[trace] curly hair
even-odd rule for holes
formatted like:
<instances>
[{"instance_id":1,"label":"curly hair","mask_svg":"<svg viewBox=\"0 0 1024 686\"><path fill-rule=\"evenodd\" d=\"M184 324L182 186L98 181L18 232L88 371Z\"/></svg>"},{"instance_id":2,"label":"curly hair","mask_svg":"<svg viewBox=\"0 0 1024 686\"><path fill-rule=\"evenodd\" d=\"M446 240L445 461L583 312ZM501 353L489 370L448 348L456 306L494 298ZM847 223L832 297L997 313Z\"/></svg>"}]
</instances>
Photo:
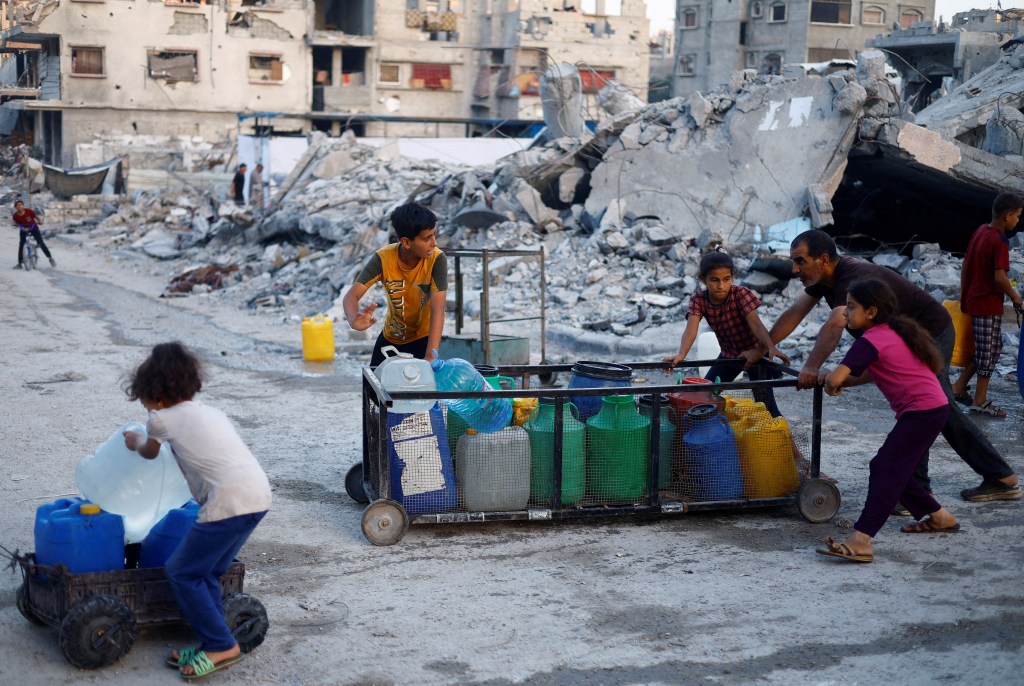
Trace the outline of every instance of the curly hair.
<instances>
[{"instance_id":1,"label":"curly hair","mask_svg":"<svg viewBox=\"0 0 1024 686\"><path fill-rule=\"evenodd\" d=\"M130 374L124 389L130 400L140 400L158 403L168 406L189 400L201 390L204 376L203 366L198 357L179 341L155 345L148 358Z\"/></svg>"},{"instance_id":2,"label":"curly hair","mask_svg":"<svg viewBox=\"0 0 1024 686\"><path fill-rule=\"evenodd\" d=\"M869 278L859 280L850 285L847 292L850 297L866 309L872 307L876 308L875 324L888 324L892 330L900 336L914 355L935 373L940 372L945 366L942 358L930 334L922 326L912 319L900 313L897 299L891 288L881 280Z\"/></svg>"}]
</instances>

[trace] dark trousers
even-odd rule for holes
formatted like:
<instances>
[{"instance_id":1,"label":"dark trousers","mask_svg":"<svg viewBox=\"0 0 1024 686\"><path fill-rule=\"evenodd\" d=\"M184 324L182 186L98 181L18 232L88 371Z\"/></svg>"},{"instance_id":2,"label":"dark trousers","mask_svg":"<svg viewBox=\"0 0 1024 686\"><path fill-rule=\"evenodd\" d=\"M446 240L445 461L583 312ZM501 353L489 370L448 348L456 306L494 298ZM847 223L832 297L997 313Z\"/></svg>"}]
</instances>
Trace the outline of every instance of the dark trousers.
<instances>
[{"instance_id":1,"label":"dark trousers","mask_svg":"<svg viewBox=\"0 0 1024 686\"><path fill-rule=\"evenodd\" d=\"M1014 474L1014 470L1002 457L981 429L976 426L962 411L954 400L949 375L949 363L951 359L955 340L955 328L951 325L941 334L933 339L945 363L945 367L938 375L941 386L949 402L949 415L942 429L943 437L964 462L985 479L997 480ZM915 477L922 486L930 491L930 478L928 474L928 457L926 453L915 473Z\"/></svg>"},{"instance_id":2,"label":"dark trousers","mask_svg":"<svg viewBox=\"0 0 1024 686\"><path fill-rule=\"evenodd\" d=\"M900 417L875 456L869 463L870 472L867 498L861 515L853 527L858 531L874 537L887 520L897 502L901 502L916 520L938 510L941 506L914 476L914 471L938 435L949 414L949 407L941 407L933 410L906 412Z\"/></svg>"},{"instance_id":3,"label":"dark trousers","mask_svg":"<svg viewBox=\"0 0 1024 686\"><path fill-rule=\"evenodd\" d=\"M52 259L51 254L42 238L39 228L36 226L29 230L20 230L20 237L18 251L18 264L22 264L23 260L24 246L28 239L28 235L31 234L46 257Z\"/></svg>"},{"instance_id":4,"label":"dark trousers","mask_svg":"<svg viewBox=\"0 0 1024 686\"><path fill-rule=\"evenodd\" d=\"M743 371L741 362L733 363L715 363L709 370L704 378L713 381L717 378L722 382L732 382ZM755 401L764 403L767 409L774 418L782 415L776 403L773 388L753 389L753 394ZM751 381L757 381L781 378L781 372L764 363L760 362L746 371ZM721 354L718 359L723 360Z\"/></svg>"},{"instance_id":5,"label":"dark trousers","mask_svg":"<svg viewBox=\"0 0 1024 686\"><path fill-rule=\"evenodd\" d=\"M209 652L221 652L233 648L237 643L225 620L219 578L224 575L237 554L267 512L259 512L212 522L195 523L165 565L165 574L183 615L200 639L200 649Z\"/></svg>"},{"instance_id":6,"label":"dark trousers","mask_svg":"<svg viewBox=\"0 0 1024 686\"><path fill-rule=\"evenodd\" d=\"M429 337L426 336L408 343L399 345L391 342L384 338L383 333L379 334L374 347L369 367L374 370L378 365L384 361L385 357L382 351L384 347L393 346L400 352L412 354L415 358L422 359L426 356L428 340Z\"/></svg>"}]
</instances>

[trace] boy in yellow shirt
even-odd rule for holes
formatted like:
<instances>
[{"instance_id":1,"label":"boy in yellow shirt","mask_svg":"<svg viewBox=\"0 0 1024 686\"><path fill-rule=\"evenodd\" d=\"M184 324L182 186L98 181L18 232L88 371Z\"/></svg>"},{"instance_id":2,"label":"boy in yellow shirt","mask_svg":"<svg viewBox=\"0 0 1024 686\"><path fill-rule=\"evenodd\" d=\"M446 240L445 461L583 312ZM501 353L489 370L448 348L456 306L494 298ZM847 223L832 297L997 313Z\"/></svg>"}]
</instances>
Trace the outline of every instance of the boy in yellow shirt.
<instances>
[{"instance_id":1,"label":"boy in yellow shirt","mask_svg":"<svg viewBox=\"0 0 1024 686\"><path fill-rule=\"evenodd\" d=\"M389 217L399 241L378 250L367 262L343 297L343 308L349 324L353 330L366 330L378 320L373 314L378 304L372 303L360 311L358 302L372 285L380 281L386 290L388 307L383 328L375 344L370 363L370 368L375 368L385 359L381 348L391 345L420 359L433 360L433 351L439 348L444 321L447 280L447 259L436 243L436 217L432 211L416 203L408 203L395 209Z\"/></svg>"}]
</instances>

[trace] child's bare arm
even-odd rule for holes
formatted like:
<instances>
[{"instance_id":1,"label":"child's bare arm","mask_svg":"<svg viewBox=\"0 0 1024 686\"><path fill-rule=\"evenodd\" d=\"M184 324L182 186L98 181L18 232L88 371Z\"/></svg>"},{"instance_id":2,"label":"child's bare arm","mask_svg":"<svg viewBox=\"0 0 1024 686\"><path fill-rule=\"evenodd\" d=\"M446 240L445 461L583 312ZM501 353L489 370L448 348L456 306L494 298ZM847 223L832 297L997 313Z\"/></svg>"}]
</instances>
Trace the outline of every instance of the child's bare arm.
<instances>
[{"instance_id":1,"label":"child's bare arm","mask_svg":"<svg viewBox=\"0 0 1024 686\"><path fill-rule=\"evenodd\" d=\"M160 442L152 438L148 438L139 432L131 431L125 431L123 435L125 440L125 446L130 450L136 451L142 457L148 459L153 459L158 455L161 446Z\"/></svg>"},{"instance_id":2,"label":"child's bare arm","mask_svg":"<svg viewBox=\"0 0 1024 686\"><path fill-rule=\"evenodd\" d=\"M1018 307L1022 306L1022 299L1020 295L1013 286L1009 279L1006 271L1001 269L995 269L995 279L996 283L1006 295L1008 295L1014 305Z\"/></svg>"},{"instance_id":3,"label":"child's bare arm","mask_svg":"<svg viewBox=\"0 0 1024 686\"><path fill-rule=\"evenodd\" d=\"M695 314L689 316L687 320L687 324L682 335L679 350L675 356L663 358L663 361L674 367L685 358L697 337L697 334L701 317Z\"/></svg>"},{"instance_id":4,"label":"child's bare arm","mask_svg":"<svg viewBox=\"0 0 1024 686\"><path fill-rule=\"evenodd\" d=\"M359 301L368 290L367 286L356 281L349 288L343 297L343 308L350 327L355 330L366 330L377 321L374 312L377 307L376 303L372 303L362 310L359 310Z\"/></svg>"},{"instance_id":5,"label":"child's bare arm","mask_svg":"<svg viewBox=\"0 0 1024 686\"><path fill-rule=\"evenodd\" d=\"M867 373L857 376L852 375L852 370L845 365L841 364L833 371L824 370L819 373L818 382L824 384L826 393L831 396L837 396L841 394L843 389L850 387L866 384L871 382L871 378Z\"/></svg>"},{"instance_id":6,"label":"child's bare arm","mask_svg":"<svg viewBox=\"0 0 1024 686\"><path fill-rule=\"evenodd\" d=\"M766 354L770 360L777 357L786 365L790 365L790 359L778 350L771 336L761 320L755 309L748 313L745 318L755 336L760 343L766 350ZM751 351L747 351L741 355L748 361L744 368L748 368L760 359L760 349L756 348Z\"/></svg>"}]
</instances>

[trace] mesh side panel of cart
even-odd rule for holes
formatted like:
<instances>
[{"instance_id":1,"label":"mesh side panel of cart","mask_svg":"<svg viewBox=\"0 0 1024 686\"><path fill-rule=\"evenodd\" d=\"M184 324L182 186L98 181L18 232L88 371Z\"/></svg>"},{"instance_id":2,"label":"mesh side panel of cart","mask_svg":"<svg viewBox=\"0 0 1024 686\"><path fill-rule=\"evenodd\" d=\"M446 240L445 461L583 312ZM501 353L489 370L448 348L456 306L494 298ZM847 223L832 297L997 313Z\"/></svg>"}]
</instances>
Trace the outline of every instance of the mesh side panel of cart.
<instances>
[{"instance_id":1,"label":"mesh side panel of cart","mask_svg":"<svg viewBox=\"0 0 1024 686\"><path fill-rule=\"evenodd\" d=\"M378 497L388 497L388 493L381 493L381 470L387 466L387 450L386 439L380 433L380 410L372 401L366 400L363 407L363 424L365 437L367 444L368 463L365 468L364 480L371 485Z\"/></svg>"}]
</instances>

